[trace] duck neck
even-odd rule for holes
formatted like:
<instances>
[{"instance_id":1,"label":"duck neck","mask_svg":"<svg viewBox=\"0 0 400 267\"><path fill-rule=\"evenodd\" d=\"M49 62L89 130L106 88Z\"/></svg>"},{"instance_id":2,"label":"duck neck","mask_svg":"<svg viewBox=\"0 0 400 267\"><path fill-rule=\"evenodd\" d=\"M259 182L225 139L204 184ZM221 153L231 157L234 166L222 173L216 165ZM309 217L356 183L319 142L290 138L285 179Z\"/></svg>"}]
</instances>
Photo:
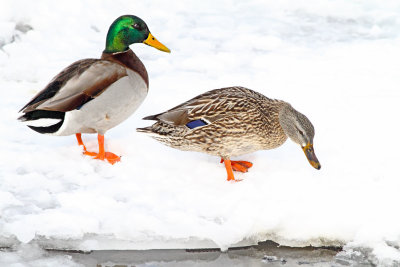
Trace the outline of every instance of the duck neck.
<instances>
[{"instance_id":1,"label":"duck neck","mask_svg":"<svg viewBox=\"0 0 400 267\"><path fill-rule=\"evenodd\" d=\"M125 45L121 39L122 38L115 38L111 39L107 38L106 45L106 47L104 51L106 53L114 53L121 52L125 51L129 49L128 46ZM118 37L117 35L116 37Z\"/></svg>"},{"instance_id":2,"label":"duck neck","mask_svg":"<svg viewBox=\"0 0 400 267\"><path fill-rule=\"evenodd\" d=\"M265 149L270 149L278 147L283 144L287 140L287 136L281 125L280 120L280 114L282 111L284 104L283 100L282 102L278 100L275 100L268 102L264 109L267 119L263 125L264 129L261 131L265 133Z\"/></svg>"},{"instance_id":3,"label":"duck neck","mask_svg":"<svg viewBox=\"0 0 400 267\"><path fill-rule=\"evenodd\" d=\"M291 108L291 106L287 103L283 103L279 108L279 123L283 131L288 138L290 136L290 132L289 128L290 124L288 116L289 111Z\"/></svg>"}]
</instances>

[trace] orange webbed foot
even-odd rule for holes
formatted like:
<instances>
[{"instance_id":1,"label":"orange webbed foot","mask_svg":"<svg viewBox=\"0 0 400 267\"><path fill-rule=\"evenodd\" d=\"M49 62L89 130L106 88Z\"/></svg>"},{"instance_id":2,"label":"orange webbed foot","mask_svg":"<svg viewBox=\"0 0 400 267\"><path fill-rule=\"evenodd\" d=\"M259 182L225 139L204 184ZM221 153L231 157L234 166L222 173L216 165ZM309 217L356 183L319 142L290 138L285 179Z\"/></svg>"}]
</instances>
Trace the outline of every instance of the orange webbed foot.
<instances>
[{"instance_id":1,"label":"orange webbed foot","mask_svg":"<svg viewBox=\"0 0 400 267\"><path fill-rule=\"evenodd\" d=\"M117 162L119 162L121 159L121 157L111 152L105 152L105 160L106 158L108 162L113 165L114 164Z\"/></svg>"},{"instance_id":2,"label":"orange webbed foot","mask_svg":"<svg viewBox=\"0 0 400 267\"><path fill-rule=\"evenodd\" d=\"M121 159L120 157L115 154L111 152L105 152L104 147L104 136L99 134L98 137L99 149L99 153L87 151L86 147L85 146L82 141L80 133L76 134L76 135L78 142L78 144L83 146L83 154L86 155L93 157L94 159L105 160L105 159L111 164L115 164L115 163L120 161Z\"/></svg>"},{"instance_id":3,"label":"orange webbed foot","mask_svg":"<svg viewBox=\"0 0 400 267\"><path fill-rule=\"evenodd\" d=\"M85 149L84 148L83 154L88 156L95 157L99 154L95 152L90 152Z\"/></svg>"},{"instance_id":4,"label":"orange webbed foot","mask_svg":"<svg viewBox=\"0 0 400 267\"><path fill-rule=\"evenodd\" d=\"M252 167L254 165L250 162L244 161L231 161L231 165L233 170L235 171L244 172L248 172L248 169Z\"/></svg>"},{"instance_id":5,"label":"orange webbed foot","mask_svg":"<svg viewBox=\"0 0 400 267\"><path fill-rule=\"evenodd\" d=\"M247 170L253 166L254 165L250 162L246 161L230 161L231 169L232 167L233 171L245 172L249 171ZM221 158L220 164L221 163L225 162L223 161L225 160Z\"/></svg>"},{"instance_id":6,"label":"orange webbed foot","mask_svg":"<svg viewBox=\"0 0 400 267\"><path fill-rule=\"evenodd\" d=\"M121 160L121 157L111 152L106 152L103 154L94 152L84 151L83 154L86 155L93 157L93 159L104 160L106 159L112 165Z\"/></svg>"}]
</instances>

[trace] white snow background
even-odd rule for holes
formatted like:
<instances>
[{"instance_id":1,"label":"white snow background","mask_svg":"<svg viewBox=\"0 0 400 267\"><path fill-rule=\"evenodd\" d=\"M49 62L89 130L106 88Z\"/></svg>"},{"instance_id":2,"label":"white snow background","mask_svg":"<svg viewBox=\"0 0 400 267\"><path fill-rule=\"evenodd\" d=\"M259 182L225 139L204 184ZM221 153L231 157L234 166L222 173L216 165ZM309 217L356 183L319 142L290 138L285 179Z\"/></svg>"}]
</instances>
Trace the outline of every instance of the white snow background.
<instances>
[{"instance_id":1,"label":"white snow background","mask_svg":"<svg viewBox=\"0 0 400 267\"><path fill-rule=\"evenodd\" d=\"M128 249L230 247L270 239L283 245L298 246L319 246L342 245L348 250L361 247L370 248L377 264L392 264L400 261L399 169L400 59L400 1L320 1L256 1L89 1L27 1L1 0L0 16L0 247L32 242L46 248L91 250L100 249ZM147 23L153 35L173 51L169 54L141 44L130 46L146 65L150 79L149 95L136 113L120 125L106 133L106 148L122 156L122 161L114 166L82 155L74 136L55 137L38 134L17 121L18 110L66 66L81 58L98 58L103 50L107 31L113 20L123 14L136 14ZM226 171L218 158L199 153L178 151L165 146L134 129L151 124L142 117L164 111L208 90L240 84L270 97L287 101L311 120L316 130L314 148L323 168L319 172L309 165L300 147L289 140L280 148L242 156L238 159L252 161L254 165L247 174L234 173L243 182L231 183L226 181ZM22 261L24 256L10 255L3 252L0 256L0 263ZM96 135L83 135L84 141L91 150L97 149Z\"/></svg>"}]
</instances>

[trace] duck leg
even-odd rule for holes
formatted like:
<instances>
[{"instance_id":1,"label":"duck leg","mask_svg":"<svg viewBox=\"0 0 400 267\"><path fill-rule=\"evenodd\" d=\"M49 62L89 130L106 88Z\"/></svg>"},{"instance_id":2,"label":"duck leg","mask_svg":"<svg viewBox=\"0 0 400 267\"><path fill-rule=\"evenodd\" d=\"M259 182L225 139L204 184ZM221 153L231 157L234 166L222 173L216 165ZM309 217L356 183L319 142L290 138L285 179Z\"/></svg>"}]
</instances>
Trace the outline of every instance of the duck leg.
<instances>
[{"instance_id":1,"label":"duck leg","mask_svg":"<svg viewBox=\"0 0 400 267\"><path fill-rule=\"evenodd\" d=\"M90 156L91 156L95 159L103 160L106 159L109 163L113 164L119 161L120 161L120 157L111 152L105 152L104 145L104 135L102 135L98 134L99 153L93 152L88 152L84 144L81 137L81 133L77 133L76 136L79 145L82 145L84 150L83 154Z\"/></svg>"},{"instance_id":2,"label":"duck leg","mask_svg":"<svg viewBox=\"0 0 400 267\"><path fill-rule=\"evenodd\" d=\"M231 166L234 171L235 171L244 172L242 173L249 171L247 170L253 166L254 165L250 162L246 161L231 161ZM224 162L224 159L221 158L221 163Z\"/></svg>"},{"instance_id":3,"label":"duck leg","mask_svg":"<svg viewBox=\"0 0 400 267\"><path fill-rule=\"evenodd\" d=\"M231 165L231 161L229 160L220 159L224 162L228 177L227 176L227 181L238 181L236 180L235 179L233 173L232 167Z\"/></svg>"},{"instance_id":4,"label":"duck leg","mask_svg":"<svg viewBox=\"0 0 400 267\"><path fill-rule=\"evenodd\" d=\"M81 133L76 133L76 137L78 142L78 145L82 145L85 153L86 152L87 152L86 148L82 140Z\"/></svg>"}]
</instances>

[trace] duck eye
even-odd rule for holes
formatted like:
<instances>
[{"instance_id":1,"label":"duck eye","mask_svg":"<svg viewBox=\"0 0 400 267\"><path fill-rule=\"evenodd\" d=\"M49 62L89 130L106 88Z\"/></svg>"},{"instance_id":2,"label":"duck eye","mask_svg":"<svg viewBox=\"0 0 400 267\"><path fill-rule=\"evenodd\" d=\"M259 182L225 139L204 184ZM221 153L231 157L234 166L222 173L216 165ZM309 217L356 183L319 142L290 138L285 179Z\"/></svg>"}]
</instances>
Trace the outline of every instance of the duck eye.
<instances>
[{"instance_id":1,"label":"duck eye","mask_svg":"<svg viewBox=\"0 0 400 267\"><path fill-rule=\"evenodd\" d=\"M138 30L140 30L140 25L136 23L133 25L133 29L134 28Z\"/></svg>"}]
</instances>

